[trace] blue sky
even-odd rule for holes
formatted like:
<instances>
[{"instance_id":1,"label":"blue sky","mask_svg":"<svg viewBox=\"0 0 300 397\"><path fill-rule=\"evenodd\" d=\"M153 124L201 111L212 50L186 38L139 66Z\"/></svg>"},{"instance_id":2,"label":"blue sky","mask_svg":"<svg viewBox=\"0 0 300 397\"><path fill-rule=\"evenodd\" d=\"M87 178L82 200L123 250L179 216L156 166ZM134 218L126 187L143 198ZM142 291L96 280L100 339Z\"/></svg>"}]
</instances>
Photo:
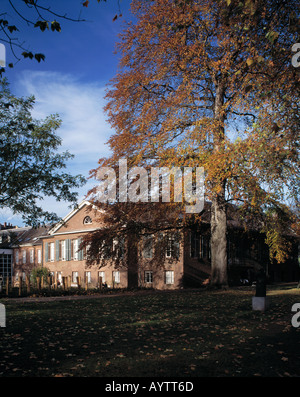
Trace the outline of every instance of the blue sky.
<instances>
[{"instance_id":1,"label":"blue sky","mask_svg":"<svg viewBox=\"0 0 300 397\"><path fill-rule=\"evenodd\" d=\"M53 11L61 12L73 18L81 17L85 22L71 22L64 20L59 20L63 30L59 32L46 31L42 32L37 28L30 27L13 12L7 0L1 0L1 12L7 12L6 18L12 23L21 28L16 36L26 43L23 45L34 53L44 53L46 57L45 62L38 63L34 60L22 60L16 63L13 69L7 67L5 74L10 84L11 91L18 96L25 96L34 95L36 99L36 105L33 112L33 116L38 119L42 119L51 114L58 113L62 121L62 126L57 132L62 138L63 142L61 150L68 150L76 156L68 165L68 171L74 174L81 174L87 177L90 170L96 167L98 159L109 154L109 148L105 143L113 132L106 121L106 116L103 111L105 90L110 79L115 76L118 66L118 55L114 54L119 32L123 29L124 23L132 17L129 11L130 0L107 0L107 2L90 0L88 7L82 7L82 0L62 0L54 2L50 0L40 0L40 4L50 5ZM58 203L51 199L45 198L43 206L63 217L70 211L68 203ZM0 214L0 223L6 221L21 226L22 222L21 217L13 214L7 209L1 209ZM79 200L83 199L89 187L95 183L90 180L87 185L79 190ZM7 47L6 64L16 61ZM113 21L114 15L119 15L121 10L122 16ZM15 0L15 4L21 3Z\"/></svg>"}]
</instances>

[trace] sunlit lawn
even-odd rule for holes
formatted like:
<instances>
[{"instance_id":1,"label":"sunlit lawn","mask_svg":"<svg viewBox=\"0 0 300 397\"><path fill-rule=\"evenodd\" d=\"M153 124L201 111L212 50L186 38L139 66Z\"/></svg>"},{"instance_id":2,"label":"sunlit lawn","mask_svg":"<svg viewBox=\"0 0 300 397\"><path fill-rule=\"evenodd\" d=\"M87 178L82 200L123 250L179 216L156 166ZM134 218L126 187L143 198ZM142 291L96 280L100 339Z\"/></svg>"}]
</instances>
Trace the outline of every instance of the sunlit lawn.
<instances>
[{"instance_id":1,"label":"sunlit lawn","mask_svg":"<svg viewBox=\"0 0 300 397\"><path fill-rule=\"evenodd\" d=\"M108 297L67 301L41 302L23 302L19 299L1 301L6 307L6 328L0 328L0 377L17 376L41 376L48 377L59 376L142 377L158 376L162 377L245 376L300 376L300 328L296 328L291 325L292 305L300 300L300 290L290 285L287 289L269 288L270 308L265 313L252 310L251 301L254 291L250 288L225 291L211 291L197 290L129 296L122 294L116 297Z\"/></svg>"}]
</instances>

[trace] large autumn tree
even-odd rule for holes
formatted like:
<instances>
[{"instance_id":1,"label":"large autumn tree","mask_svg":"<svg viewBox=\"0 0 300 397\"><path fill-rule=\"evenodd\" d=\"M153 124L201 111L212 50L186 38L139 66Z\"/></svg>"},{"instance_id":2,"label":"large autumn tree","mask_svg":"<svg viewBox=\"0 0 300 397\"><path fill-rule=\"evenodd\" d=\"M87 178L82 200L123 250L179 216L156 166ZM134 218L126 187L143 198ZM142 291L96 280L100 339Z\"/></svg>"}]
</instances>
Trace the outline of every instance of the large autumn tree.
<instances>
[{"instance_id":1,"label":"large autumn tree","mask_svg":"<svg viewBox=\"0 0 300 397\"><path fill-rule=\"evenodd\" d=\"M205 198L211 202L211 281L213 285L223 286L227 284L226 234L227 230L226 206L229 201L239 206L243 218L261 217L263 229L266 234L272 256L281 261L286 253L287 245L282 236L282 219L286 222L290 215L286 204L288 199L297 201L299 192L299 72L291 63L291 46L299 40L299 2L295 0L280 1L268 0L200 0L169 0L151 1L133 0L131 9L137 22L128 24L120 38L118 49L121 53L120 71L112 81L107 95L108 103L106 108L110 123L115 132L109 140L112 156L99 162L100 166L116 166L120 158L126 158L129 166L174 166L205 167ZM129 225L133 218L132 212L127 218ZM124 218L114 216L114 223L119 220ZM122 203L122 213L127 210ZM143 204L144 210L151 204Z\"/></svg>"}]
</instances>

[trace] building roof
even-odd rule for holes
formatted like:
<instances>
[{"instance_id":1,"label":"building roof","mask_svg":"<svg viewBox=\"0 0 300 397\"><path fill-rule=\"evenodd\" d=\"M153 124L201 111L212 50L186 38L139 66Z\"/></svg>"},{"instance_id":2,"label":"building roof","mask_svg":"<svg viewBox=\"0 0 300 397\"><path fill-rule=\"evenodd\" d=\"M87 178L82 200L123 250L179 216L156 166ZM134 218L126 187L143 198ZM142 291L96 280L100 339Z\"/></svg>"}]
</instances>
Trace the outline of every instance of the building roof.
<instances>
[{"instance_id":1,"label":"building roof","mask_svg":"<svg viewBox=\"0 0 300 397\"><path fill-rule=\"evenodd\" d=\"M22 234L18 235L14 245L24 246L27 245L37 245L42 244L41 239L44 236L48 235L48 232L50 228L50 226L40 226L42 227L35 228L31 228L27 230L25 230Z\"/></svg>"},{"instance_id":2,"label":"building roof","mask_svg":"<svg viewBox=\"0 0 300 397\"><path fill-rule=\"evenodd\" d=\"M35 228L29 226L27 227L14 228L8 229L0 230L0 244L1 248L10 248L19 246L30 245L30 246L35 245L41 244L40 238L43 236L48 234L49 226L43 226Z\"/></svg>"}]
</instances>

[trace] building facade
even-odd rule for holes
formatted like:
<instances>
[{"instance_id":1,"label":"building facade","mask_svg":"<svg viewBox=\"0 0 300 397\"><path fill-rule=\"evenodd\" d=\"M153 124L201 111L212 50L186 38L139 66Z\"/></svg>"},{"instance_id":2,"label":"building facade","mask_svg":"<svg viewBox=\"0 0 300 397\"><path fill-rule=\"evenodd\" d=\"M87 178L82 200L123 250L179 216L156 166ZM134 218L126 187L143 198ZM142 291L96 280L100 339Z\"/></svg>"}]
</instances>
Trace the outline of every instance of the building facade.
<instances>
[{"instance_id":1,"label":"building facade","mask_svg":"<svg viewBox=\"0 0 300 397\"><path fill-rule=\"evenodd\" d=\"M32 269L43 267L49 270L52 276L52 282L55 287L64 287L66 282L71 287L97 288L102 285L112 288L133 288L138 287L160 289L176 289L188 286L198 286L205 285L209 281L211 269L210 260L210 232L209 221L203 221L199 230L184 230L179 242L171 233L168 237L164 253L158 266L153 260L155 253L153 241L153 236L143 237L138 243L135 251L128 249L127 257L123 266L117 266L113 257L105 261L104 265L87 265L85 249L81 249L81 241L87 234L105 226L101 222L101 213L87 202L82 202L76 209L72 211L57 224L53 227L28 228L15 228L0 230L0 280L4 283L7 277L16 284L20 276L24 278L31 273ZM291 237L292 249L290 256L286 262L281 264L270 262L268 250L262 234L254 230L246 232L229 220L227 253L229 282L232 285L252 283L260 267L264 267L271 282L286 281L300 281L298 246L298 240L295 236Z\"/></svg>"},{"instance_id":2,"label":"building facade","mask_svg":"<svg viewBox=\"0 0 300 397\"><path fill-rule=\"evenodd\" d=\"M113 262L109 261L106 266L100 268L96 265L91 267L86 265L85 254L85 250L80 249L82 239L86 234L91 232L102 226L99 220L99 211L90 207L89 203L82 202L77 209L68 214L63 220L54 227L48 231L48 235L43 237L43 265L49 269L54 278L54 282L59 286L63 285L64 277L67 278L69 285L74 287L81 286L86 286L89 288L96 288L100 282L110 287L126 288L128 284L127 277L127 269L115 269Z\"/></svg>"}]
</instances>

